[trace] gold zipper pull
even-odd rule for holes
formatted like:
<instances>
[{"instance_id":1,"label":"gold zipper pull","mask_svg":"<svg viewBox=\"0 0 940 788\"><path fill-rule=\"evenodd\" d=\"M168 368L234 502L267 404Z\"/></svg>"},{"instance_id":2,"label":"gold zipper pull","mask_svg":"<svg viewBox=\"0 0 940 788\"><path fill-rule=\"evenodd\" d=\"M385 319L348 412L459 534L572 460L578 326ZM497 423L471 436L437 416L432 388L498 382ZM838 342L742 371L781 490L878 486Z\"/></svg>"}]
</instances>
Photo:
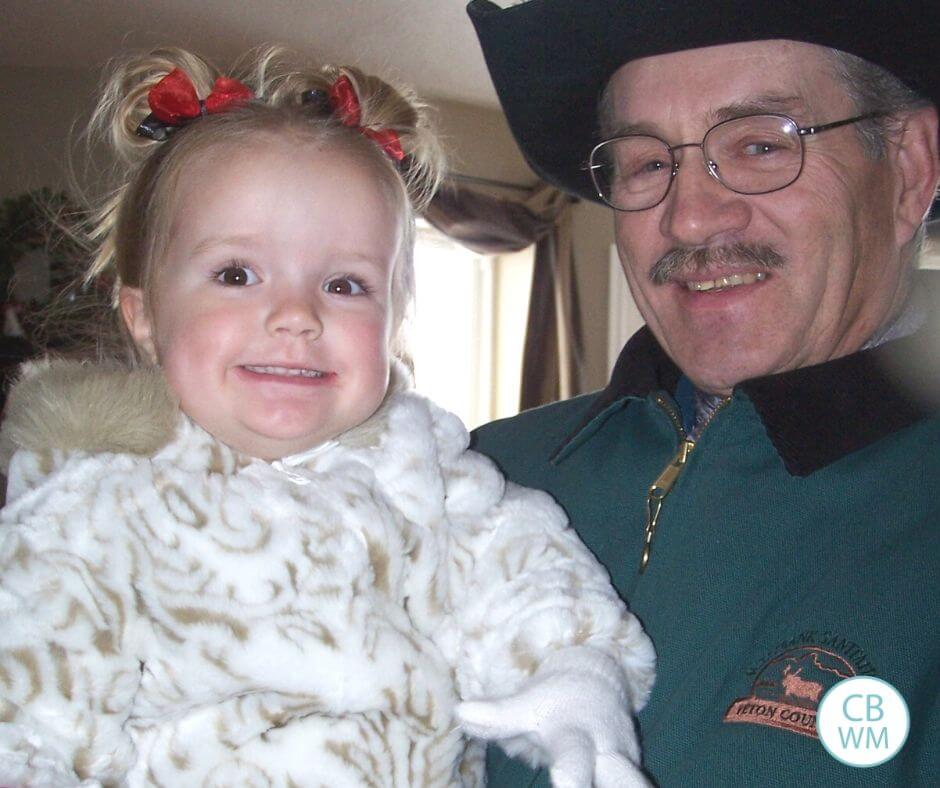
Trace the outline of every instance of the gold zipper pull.
<instances>
[{"instance_id":1,"label":"gold zipper pull","mask_svg":"<svg viewBox=\"0 0 940 788\"><path fill-rule=\"evenodd\" d=\"M649 561L652 542L657 525L664 499L671 490L695 444L692 440L686 438L681 441L676 454L649 488L647 499L647 519L644 537L644 546L641 560L640 573L644 572Z\"/></svg>"}]
</instances>

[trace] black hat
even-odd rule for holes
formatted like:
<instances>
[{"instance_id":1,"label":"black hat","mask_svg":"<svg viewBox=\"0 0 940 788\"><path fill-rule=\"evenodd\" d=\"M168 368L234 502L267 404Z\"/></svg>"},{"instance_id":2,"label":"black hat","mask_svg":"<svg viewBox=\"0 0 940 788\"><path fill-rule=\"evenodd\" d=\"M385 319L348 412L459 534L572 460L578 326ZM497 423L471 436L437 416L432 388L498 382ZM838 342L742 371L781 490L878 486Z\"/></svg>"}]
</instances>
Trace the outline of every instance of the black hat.
<instances>
[{"instance_id":1,"label":"black hat","mask_svg":"<svg viewBox=\"0 0 940 788\"><path fill-rule=\"evenodd\" d=\"M792 39L847 51L885 68L936 104L940 104L940 66L937 43L940 38L940 0L639 0L532 0L503 10L487 0L474 0L467 6L510 126L531 167L546 181L591 200L598 200L584 163L597 141L597 107L601 92L612 74L624 63L639 58L695 48L755 40Z\"/></svg>"}]
</instances>

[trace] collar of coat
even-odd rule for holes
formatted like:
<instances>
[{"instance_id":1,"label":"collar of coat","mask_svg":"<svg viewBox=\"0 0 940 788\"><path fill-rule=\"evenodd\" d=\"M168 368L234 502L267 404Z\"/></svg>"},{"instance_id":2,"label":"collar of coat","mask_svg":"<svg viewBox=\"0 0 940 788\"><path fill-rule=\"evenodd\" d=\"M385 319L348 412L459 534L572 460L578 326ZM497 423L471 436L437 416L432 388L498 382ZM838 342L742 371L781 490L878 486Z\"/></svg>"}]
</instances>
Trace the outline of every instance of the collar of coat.
<instances>
[{"instance_id":1,"label":"collar of coat","mask_svg":"<svg viewBox=\"0 0 940 788\"><path fill-rule=\"evenodd\" d=\"M7 398L0 437L0 473L6 474L12 454L19 449L38 453L82 451L89 454L118 453L153 456L171 441L176 433L180 418L179 402L169 388L161 371L156 368L129 368L116 364L99 364L81 361L44 359L24 364ZM389 387L382 405L369 419L338 437L339 442L352 448L374 445L384 428L393 395L411 387L411 374L404 364L396 360L391 365Z\"/></svg>"},{"instance_id":2,"label":"collar of coat","mask_svg":"<svg viewBox=\"0 0 940 788\"><path fill-rule=\"evenodd\" d=\"M914 335L824 363L743 382L735 388L752 402L770 439L790 475L808 475L895 432L940 412L940 321L933 319ZM598 429L607 414L631 399L644 398L656 392L674 393L681 373L645 325L626 345L616 363L610 382L598 395L578 427L557 450L552 460L559 462Z\"/></svg>"}]
</instances>

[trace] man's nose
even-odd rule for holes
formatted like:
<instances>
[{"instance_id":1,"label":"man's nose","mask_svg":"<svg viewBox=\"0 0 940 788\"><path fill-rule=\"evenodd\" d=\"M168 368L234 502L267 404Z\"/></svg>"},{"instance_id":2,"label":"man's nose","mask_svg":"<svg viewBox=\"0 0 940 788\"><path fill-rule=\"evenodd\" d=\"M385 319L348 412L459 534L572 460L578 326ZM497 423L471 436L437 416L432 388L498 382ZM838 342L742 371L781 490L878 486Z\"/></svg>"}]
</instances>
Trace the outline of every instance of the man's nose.
<instances>
[{"instance_id":1,"label":"man's nose","mask_svg":"<svg viewBox=\"0 0 940 788\"><path fill-rule=\"evenodd\" d=\"M267 318L267 330L273 334L286 334L292 336L303 336L309 339L316 339L323 333L323 324L320 308L315 299L299 292L287 292L280 298L270 311Z\"/></svg>"},{"instance_id":2,"label":"man's nose","mask_svg":"<svg viewBox=\"0 0 940 788\"><path fill-rule=\"evenodd\" d=\"M661 215L660 232L680 246L701 246L732 239L749 224L751 217L751 207L744 196L731 191L721 184L708 171L703 161L702 150L699 145L689 145L675 151L677 170L670 190L664 202L665 209Z\"/></svg>"}]
</instances>

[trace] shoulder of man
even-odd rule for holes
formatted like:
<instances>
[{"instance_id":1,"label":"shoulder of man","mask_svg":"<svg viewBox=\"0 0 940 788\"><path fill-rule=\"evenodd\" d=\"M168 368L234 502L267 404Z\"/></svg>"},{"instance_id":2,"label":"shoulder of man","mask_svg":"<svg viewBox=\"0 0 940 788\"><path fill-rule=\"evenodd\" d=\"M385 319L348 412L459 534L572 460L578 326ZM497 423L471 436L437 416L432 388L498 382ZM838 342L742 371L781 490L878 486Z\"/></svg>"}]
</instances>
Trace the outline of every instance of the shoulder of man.
<instances>
[{"instance_id":1,"label":"shoulder of man","mask_svg":"<svg viewBox=\"0 0 940 788\"><path fill-rule=\"evenodd\" d=\"M559 447L582 423L586 414L593 404L600 392L588 394L527 410L515 416L488 423L471 432L471 448L492 457L500 464L516 459L531 460L537 458L547 461Z\"/></svg>"}]
</instances>

